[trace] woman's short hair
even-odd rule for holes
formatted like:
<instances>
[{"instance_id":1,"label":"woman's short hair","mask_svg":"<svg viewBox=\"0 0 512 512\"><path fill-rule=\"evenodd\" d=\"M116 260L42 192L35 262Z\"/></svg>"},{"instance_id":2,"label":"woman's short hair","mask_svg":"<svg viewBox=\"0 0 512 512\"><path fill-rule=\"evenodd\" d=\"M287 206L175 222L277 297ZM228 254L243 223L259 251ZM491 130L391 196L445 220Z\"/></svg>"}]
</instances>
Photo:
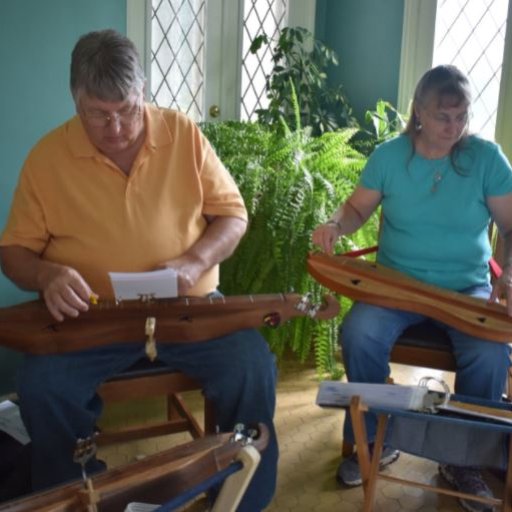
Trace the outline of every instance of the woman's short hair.
<instances>
[{"instance_id":1,"label":"woman's short hair","mask_svg":"<svg viewBox=\"0 0 512 512\"><path fill-rule=\"evenodd\" d=\"M70 79L71 92L76 103L81 93L106 101L124 101L132 92L141 92L145 82L144 73L140 63L139 55L133 42L123 35L112 29L108 29L84 34L77 42L72 52Z\"/></svg>"},{"instance_id":2,"label":"woman's short hair","mask_svg":"<svg viewBox=\"0 0 512 512\"><path fill-rule=\"evenodd\" d=\"M458 106L464 104L469 106L472 100L470 86L468 78L455 65L439 65L427 71L421 78L417 84L412 102L410 116L406 127L404 131L412 136L418 129L418 120L415 112L417 107L424 107L434 98L437 102L439 107L444 106Z\"/></svg>"}]
</instances>

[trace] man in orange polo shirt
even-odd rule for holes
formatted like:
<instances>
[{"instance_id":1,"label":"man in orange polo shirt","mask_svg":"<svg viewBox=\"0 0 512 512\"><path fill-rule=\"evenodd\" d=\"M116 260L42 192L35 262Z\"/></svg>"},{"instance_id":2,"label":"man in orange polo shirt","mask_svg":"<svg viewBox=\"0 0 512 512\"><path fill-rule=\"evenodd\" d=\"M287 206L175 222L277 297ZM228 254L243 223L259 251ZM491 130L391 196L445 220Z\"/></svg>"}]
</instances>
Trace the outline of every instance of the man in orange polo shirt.
<instances>
[{"instance_id":1,"label":"man in orange polo shirt","mask_svg":"<svg viewBox=\"0 0 512 512\"><path fill-rule=\"evenodd\" d=\"M73 50L71 66L71 87L77 115L41 139L31 151L22 170L6 227L0 239L0 258L3 272L21 288L40 292L51 314L59 321L87 311L91 297L114 298L107 272L140 272L169 267L177 271L179 295L202 296L217 292L220 263L232 254L246 230L247 213L237 186L195 124L184 115L144 103L144 76L134 44L116 31L106 30L83 35ZM70 458L77 438L92 435L101 407L96 391L100 383L124 370L144 356L142 344L124 344L77 352L47 356L26 356L19 373L18 386L22 416L33 442L32 476L35 491L80 476L80 467ZM275 404L275 363L265 341L257 331L248 329L209 341L190 344L162 344L158 358L173 370L183 371L203 383L205 395L214 402L220 430L231 430L236 423L265 422L271 430L271 441L238 510L260 511L268 504L274 492L278 451L272 422ZM90 461L88 471L102 469L100 461Z\"/></svg>"}]
</instances>

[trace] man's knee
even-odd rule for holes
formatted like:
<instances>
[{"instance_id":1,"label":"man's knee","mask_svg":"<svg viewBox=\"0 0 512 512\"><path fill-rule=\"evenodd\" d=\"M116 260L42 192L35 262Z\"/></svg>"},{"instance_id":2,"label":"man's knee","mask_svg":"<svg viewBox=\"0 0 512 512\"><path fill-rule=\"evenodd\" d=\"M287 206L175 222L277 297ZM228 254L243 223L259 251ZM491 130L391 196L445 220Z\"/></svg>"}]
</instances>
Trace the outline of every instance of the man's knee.
<instances>
[{"instance_id":1,"label":"man's knee","mask_svg":"<svg viewBox=\"0 0 512 512\"><path fill-rule=\"evenodd\" d=\"M43 398L51 393L52 384L51 373L47 372L45 366L41 364L35 359L27 358L22 364L17 373L17 391L21 398L29 400L34 399L39 400L39 397Z\"/></svg>"},{"instance_id":2,"label":"man's knee","mask_svg":"<svg viewBox=\"0 0 512 512\"><path fill-rule=\"evenodd\" d=\"M277 374L275 356L271 351L266 341L260 333L256 330L250 329L245 329L232 334L225 339L226 345L226 363L219 384L223 386L225 382L229 382L229 386L248 389L274 389L276 384Z\"/></svg>"},{"instance_id":3,"label":"man's knee","mask_svg":"<svg viewBox=\"0 0 512 512\"><path fill-rule=\"evenodd\" d=\"M271 352L267 342L257 330L253 329L245 329L232 334L236 339L233 344L234 356L236 355L238 361L244 362L257 367L261 366L263 368L274 365L275 356Z\"/></svg>"}]
</instances>

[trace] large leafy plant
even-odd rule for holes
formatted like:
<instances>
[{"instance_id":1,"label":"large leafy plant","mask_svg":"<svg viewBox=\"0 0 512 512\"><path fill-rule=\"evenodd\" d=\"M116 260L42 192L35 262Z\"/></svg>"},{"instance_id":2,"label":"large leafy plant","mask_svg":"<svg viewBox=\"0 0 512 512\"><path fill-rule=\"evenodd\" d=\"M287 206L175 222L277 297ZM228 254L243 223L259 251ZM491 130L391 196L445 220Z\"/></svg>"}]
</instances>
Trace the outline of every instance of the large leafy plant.
<instances>
[{"instance_id":1,"label":"large leafy plant","mask_svg":"<svg viewBox=\"0 0 512 512\"><path fill-rule=\"evenodd\" d=\"M397 136L405 129L407 121L407 116L399 112L390 102L380 99L376 103L375 109L366 111L365 116L365 124L368 128L362 127L352 141L352 145L365 155L369 155L375 148L379 144L389 139Z\"/></svg>"},{"instance_id":2,"label":"large leafy plant","mask_svg":"<svg viewBox=\"0 0 512 512\"><path fill-rule=\"evenodd\" d=\"M307 254L312 250L311 237L312 230L327 218L350 193L354 187L366 158L353 149L349 142L355 130L347 129L325 133L318 137L311 137L302 129L290 131L284 122L279 132L266 125L230 121L203 125L204 132L235 179L245 200L249 214L249 229L234 255L221 266L221 290L227 294L310 292L318 302L326 291L308 273L306 267ZM340 368L336 361L337 347L337 328L339 320L317 322L302 316L275 330L266 329L264 333L273 350L280 356L289 349L302 360L308 358L314 346L317 372L335 377L340 376ZM349 240L344 241L344 250L352 246L365 246L375 244L376 222L375 218Z\"/></svg>"},{"instance_id":3,"label":"large leafy plant","mask_svg":"<svg viewBox=\"0 0 512 512\"><path fill-rule=\"evenodd\" d=\"M273 67L271 72L266 78L266 92L269 103L267 108L257 110L258 121L277 126L283 118L288 126L298 129L299 125L295 124L295 111L292 99L292 88L295 89L300 107L300 126L308 128L316 135L342 127L351 126L356 124L352 111L341 86L331 87L327 85L327 68L338 65L337 53L315 38L307 29L300 27L284 27L276 39L272 39L265 33L258 35L251 43L250 51L254 54L263 51L270 51Z\"/></svg>"}]
</instances>

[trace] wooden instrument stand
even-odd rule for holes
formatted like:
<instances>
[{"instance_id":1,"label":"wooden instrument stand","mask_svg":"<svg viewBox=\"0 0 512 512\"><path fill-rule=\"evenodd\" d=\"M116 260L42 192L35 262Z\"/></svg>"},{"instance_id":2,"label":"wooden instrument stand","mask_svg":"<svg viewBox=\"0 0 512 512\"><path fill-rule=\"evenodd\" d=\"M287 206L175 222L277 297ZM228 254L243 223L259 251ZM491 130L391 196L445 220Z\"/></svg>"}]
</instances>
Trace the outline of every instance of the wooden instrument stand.
<instances>
[{"instance_id":1,"label":"wooden instrument stand","mask_svg":"<svg viewBox=\"0 0 512 512\"><path fill-rule=\"evenodd\" d=\"M240 461L243 469L234 473L225 480L213 509L216 512L234 512L259 462L259 453L267 447L269 434L266 425L258 424L255 428L256 436L251 442L246 437L231 433L225 433L200 438L193 441L147 457L142 460L89 477L89 489L85 489L82 481L75 482L0 505L0 512L90 512L94 506L98 512L123 512L130 502L163 503L202 485L206 481L232 465L236 461Z\"/></svg>"},{"instance_id":2,"label":"wooden instrument stand","mask_svg":"<svg viewBox=\"0 0 512 512\"><path fill-rule=\"evenodd\" d=\"M510 438L508 452L508 467L503 498L499 499L493 498L484 498L472 495L455 490L423 483L404 478L400 478L381 473L379 467L388 420L393 415L412 415L416 418L427 418L432 421L436 421L436 415L427 414L419 412L403 411L372 407L371 411L377 414L378 420L377 432L372 455L369 450L364 415L369 409L358 396L354 396L351 401L350 412L354 433L359 465L363 482L364 501L363 512L371 512L375 511L376 489L377 482L381 480L418 488L450 496L478 501L494 506L501 506L502 512L512 512L512 435ZM504 423L500 425L495 423L489 424L484 421L466 420L467 422L475 425L484 430L492 428L503 432L512 433L512 426ZM448 419L444 418L448 428L456 429L455 421L451 425ZM484 435L488 435L493 433L485 431Z\"/></svg>"}]
</instances>

